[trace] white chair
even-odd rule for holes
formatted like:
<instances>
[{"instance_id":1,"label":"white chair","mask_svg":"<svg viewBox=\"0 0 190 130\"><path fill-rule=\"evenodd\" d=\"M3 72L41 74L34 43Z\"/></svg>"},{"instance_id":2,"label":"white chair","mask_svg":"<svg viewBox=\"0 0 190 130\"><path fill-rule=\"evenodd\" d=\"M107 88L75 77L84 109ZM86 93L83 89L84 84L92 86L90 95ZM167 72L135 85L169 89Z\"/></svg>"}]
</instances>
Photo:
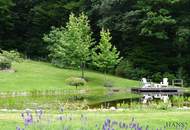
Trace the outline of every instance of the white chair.
<instances>
[{"instance_id":1,"label":"white chair","mask_svg":"<svg viewBox=\"0 0 190 130\"><path fill-rule=\"evenodd\" d=\"M168 78L163 78L163 82L160 83L161 87L168 87L169 83L168 82Z\"/></svg>"},{"instance_id":2,"label":"white chair","mask_svg":"<svg viewBox=\"0 0 190 130\"><path fill-rule=\"evenodd\" d=\"M141 83L142 81L143 87L141 88L146 88L151 87L151 83L146 81L148 80L146 78L142 78Z\"/></svg>"}]
</instances>

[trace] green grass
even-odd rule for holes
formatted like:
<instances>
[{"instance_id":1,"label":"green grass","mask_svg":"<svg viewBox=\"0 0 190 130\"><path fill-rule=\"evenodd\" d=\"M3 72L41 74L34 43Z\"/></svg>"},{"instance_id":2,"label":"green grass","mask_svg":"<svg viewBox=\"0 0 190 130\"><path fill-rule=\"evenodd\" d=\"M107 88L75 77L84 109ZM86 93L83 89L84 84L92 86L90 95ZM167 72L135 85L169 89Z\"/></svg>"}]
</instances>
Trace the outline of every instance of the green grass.
<instances>
[{"instance_id":1,"label":"green grass","mask_svg":"<svg viewBox=\"0 0 190 130\"><path fill-rule=\"evenodd\" d=\"M63 69L55 67L52 65L48 63L31 61L27 60L22 63L17 63L13 64L13 68L17 71L14 73L4 72L0 72L0 82L1 86L0 87L0 91L21 91L42 90L46 90L65 89L74 89L74 87L68 86L65 82L66 79L73 76L80 76L81 72L78 70ZM104 79L104 75L100 73L88 71L84 73L86 77L89 81L85 87L84 85L84 88L95 89L101 89L105 87L103 87ZM139 85L139 82L109 75L106 78L114 82L114 86L118 88L125 88L134 87Z\"/></svg>"},{"instance_id":2,"label":"green grass","mask_svg":"<svg viewBox=\"0 0 190 130\"><path fill-rule=\"evenodd\" d=\"M81 97L86 100L90 104L94 104L102 102L126 98L137 97L137 95L132 94L128 92L129 88L139 86L139 81L130 80L110 75L107 75L107 79L112 81L114 83L114 87L112 89L119 89L119 92L112 93L112 96L109 95L110 89L103 86L104 82L104 75L100 73L96 72L88 71L85 72L85 76L88 80L87 85L79 87L77 91L74 86L70 86L66 84L65 80L70 77L78 77L81 75L81 71L79 70L64 69L58 68L48 63L27 60L21 63L14 63L12 68L16 70L16 73L4 72L0 72L0 92L6 92L6 97L5 99L1 93L0 100L0 108L19 109L29 108L37 106L44 106L56 108L60 106L60 104L70 101L76 96ZM27 92L28 96L22 96L18 94L23 92ZM12 97L12 92L15 92L20 96ZM85 92L81 94L77 94L81 90ZM45 96L40 96L43 94Z\"/></svg>"},{"instance_id":3,"label":"green grass","mask_svg":"<svg viewBox=\"0 0 190 130\"><path fill-rule=\"evenodd\" d=\"M13 64L13 68L17 71L15 73L5 72L0 72L0 92L5 92L7 93L6 97L1 94L0 99L0 109L4 108L11 109L19 109L19 110L27 108L35 109L39 107L44 109L51 117L51 119L55 119L58 113L55 111L68 101L70 104L71 100L68 98L72 98L76 96L81 97L87 100L88 104L94 104L107 101L128 98L138 97L138 95L131 94L128 90L132 87L139 87L139 82L118 77L110 75L106 78L114 82L114 87L111 89L118 89L120 92L115 92L110 95L110 88L103 87L104 79L104 75L98 72L86 71L85 75L88 80L87 84L85 86L79 87L77 91L75 91L75 87L69 86L65 83L65 80L70 77L79 77L81 74L80 70L74 70L57 68L52 65L48 63L43 62L39 62L27 60L22 63L17 63ZM173 121L190 122L190 111L181 111L173 110L169 111L149 110L141 110L127 110L123 112L100 112L78 111L68 111L64 113L70 115L75 119L65 124L72 126L71 130L75 130L81 126L80 116L83 112L88 118L87 129L93 130L96 124L102 125L106 118L125 122L129 122L133 116L138 122L144 125L150 124L151 128L162 127L168 121ZM17 125L23 126L23 122L18 112L0 112L0 130L14 130ZM19 96L13 97L11 96L13 92L28 92L31 96ZM59 130L62 124L58 123L52 123L53 127L48 130ZM73 101L80 104L84 103L84 100L78 101ZM82 90L85 90L85 93L74 93ZM47 130L47 121L43 127ZM34 126L30 130L35 130ZM50 108L51 112L47 112ZM66 91L66 93L62 92L62 91ZM56 93L61 93L60 95Z\"/></svg>"},{"instance_id":4,"label":"green grass","mask_svg":"<svg viewBox=\"0 0 190 130\"><path fill-rule=\"evenodd\" d=\"M70 130L74 130L79 129L82 125L82 123L80 119L80 115L83 114L87 117L87 121L85 126L86 126L92 130L94 130L96 124L102 126L103 122L108 118L112 120L113 121L114 120L123 122L128 123L130 122L132 117L134 117L137 122L144 126L148 125L155 130L157 129L155 128L159 128L164 126L166 122L170 121L173 122L187 122L188 124L188 128L190 128L190 121L189 114L190 116L190 111L179 111L175 110L169 111L154 111L156 110L148 111L144 110L140 111L130 110L131 111L117 112L98 112L78 111L72 111L66 112L62 115L64 115L67 113L68 116L72 116L72 120L68 122L69 121L63 121L63 124L66 124L72 126ZM14 130L17 125L23 126L22 125L23 123L19 113L9 113L1 112L0 115L0 129L3 130ZM61 125L58 123L53 123L49 126L54 126L49 130L60 130ZM58 114L53 113L49 115L47 115L51 117L51 119L56 119L57 115ZM176 128L169 128L165 130L173 130ZM47 128L47 124L46 122L44 127ZM31 130L34 130L34 127L32 127ZM41 129L44 130L48 130L46 129ZM43 118L46 119L46 117ZM119 130L121 129L116 129Z\"/></svg>"}]
</instances>

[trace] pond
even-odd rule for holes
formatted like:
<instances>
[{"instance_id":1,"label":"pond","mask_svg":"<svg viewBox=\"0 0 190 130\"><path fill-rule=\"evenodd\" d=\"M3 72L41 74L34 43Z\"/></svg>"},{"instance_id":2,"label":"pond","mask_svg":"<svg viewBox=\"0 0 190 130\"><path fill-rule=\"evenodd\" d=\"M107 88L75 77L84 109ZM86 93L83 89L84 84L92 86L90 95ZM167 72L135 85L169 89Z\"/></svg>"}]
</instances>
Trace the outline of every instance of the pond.
<instances>
[{"instance_id":1,"label":"pond","mask_svg":"<svg viewBox=\"0 0 190 130\"><path fill-rule=\"evenodd\" d=\"M131 92L140 95L137 97L130 97L122 99L115 100L109 101L107 101L91 105L90 104L90 108L108 108L112 107L117 108L122 108L124 106L130 108L128 107L132 107L132 105L136 104L136 106L141 105L148 105L152 102L159 103L159 102L168 103L166 102L171 101L171 105L174 106L179 106L179 103L182 106L190 107L190 92Z\"/></svg>"},{"instance_id":2,"label":"pond","mask_svg":"<svg viewBox=\"0 0 190 130\"><path fill-rule=\"evenodd\" d=\"M55 109L68 105L66 106L75 109L73 108L78 108L85 109L94 104L100 103L106 101L110 101L119 99L123 99L127 98L132 97L134 98L139 96L140 95L130 93L126 90L118 91L110 91L110 89L106 89L102 91L94 89L92 90L86 90L80 89L82 90L68 90L70 91L62 90L50 90L42 91L36 90L28 92L1 92L0 95L0 109L15 109L36 108L51 109Z\"/></svg>"},{"instance_id":3,"label":"pond","mask_svg":"<svg viewBox=\"0 0 190 130\"><path fill-rule=\"evenodd\" d=\"M50 109L58 109L63 106L69 109L77 109L100 108L108 108L112 107L117 108L127 108L132 107L132 105L136 106L143 105L147 105L153 102L164 102L166 98L171 101L171 105L174 106L179 106L179 104L184 106L190 107L190 92L170 93L154 93L156 92L148 93L145 92L141 93L137 93L121 90L123 91L118 91L110 92L110 90L105 91L101 93L100 92L95 90L86 92L85 90L73 91L62 91L51 90L47 91L42 91L20 92L13 92L1 93L0 96L0 109L24 109L29 108L33 109L37 108Z\"/></svg>"}]
</instances>

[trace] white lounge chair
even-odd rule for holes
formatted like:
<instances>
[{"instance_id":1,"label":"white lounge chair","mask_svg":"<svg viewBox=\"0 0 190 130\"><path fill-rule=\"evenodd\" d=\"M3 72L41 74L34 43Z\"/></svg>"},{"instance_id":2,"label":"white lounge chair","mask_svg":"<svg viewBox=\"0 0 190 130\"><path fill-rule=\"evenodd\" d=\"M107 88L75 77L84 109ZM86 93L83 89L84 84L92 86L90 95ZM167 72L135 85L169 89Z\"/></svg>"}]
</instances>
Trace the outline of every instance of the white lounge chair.
<instances>
[{"instance_id":1,"label":"white lounge chair","mask_svg":"<svg viewBox=\"0 0 190 130\"><path fill-rule=\"evenodd\" d=\"M163 78L163 82L160 83L161 87L168 87L169 83L168 82L168 78Z\"/></svg>"},{"instance_id":2,"label":"white lounge chair","mask_svg":"<svg viewBox=\"0 0 190 130\"><path fill-rule=\"evenodd\" d=\"M143 87L141 88L146 88L151 87L151 83L147 81L147 79L146 78L142 78L141 83L142 81Z\"/></svg>"}]
</instances>

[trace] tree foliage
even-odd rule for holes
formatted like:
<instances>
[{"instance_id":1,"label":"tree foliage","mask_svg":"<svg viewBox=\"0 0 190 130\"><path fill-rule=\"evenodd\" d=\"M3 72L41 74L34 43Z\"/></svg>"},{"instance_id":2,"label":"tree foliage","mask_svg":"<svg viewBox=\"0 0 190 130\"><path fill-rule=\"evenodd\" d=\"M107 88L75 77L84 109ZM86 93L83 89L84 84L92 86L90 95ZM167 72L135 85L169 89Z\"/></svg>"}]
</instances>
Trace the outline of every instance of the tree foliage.
<instances>
[{"instance_id":1,"label":"tree foliage","mask_svg":"<svg viewBox=\"0 0 190 130\"><path fill-rule=\"evenodd\" d=\"M55 28L47 35L45 35L44 40L49 43L50 56L52 59L53 63L61 67L65 67L70 66L76 67L81 65L81 70L85 69L83 68L86 63L86 62L90 60L90 55L91 53L90 48L93 44L93 40L91 36L92 34L87 16L82 13L77 17L72 13L69 18L69 22L67 24L65 28ZM82 78L84 75L83 70L82 72Z\"/></svg>"},{"instance_id":2,"label":"tree foliage","mask_svg":"<svg viewBox=\"0 0 190 130\"><path fill-rule=\"evenodd\" d=\"M167 72L172 74L177 75L179 69L181 68L188 73L184 75L190 75L190 68L186 66L189 65L189 53L188 53L190 45L189 28L190 28L189 11L190 1L186 0L119 0L109 0L111 1L103 0L104 1L96 0L91 0L91 9L88 13L93 17L94 15L97 19L95 23L99 28L104 27L109 28L112 33L113 37L112 42L117 43L116 46L121 52L121 55L125 57L131 65L131 69L136 70L146 70L146 75L150 76L158 72L162 75Z\"/></svg>"},{"instance_id":3,"label":"tree foliage","mask_svg":"<svg viewBox=\"0 0 190 130\"><path fill-rule=\"evenodd\" d=\"M162 77L166 72L179 77L185 77L189 80L190 74L190 0L45 0L0 0L0 48L4 50L17 50L32 58L45 58L52 51L47 48L48 44L44 44L42 38L44 33L48 33L53 25L57 31L56 35L62 35L62 30L61 26L65 28L68 21L69 15L72 12L79 15L82 12L87 12L93 32L93 38L99 41L100 37L99 32L101 28L105 28L109 29L113 37L111 41L116 48L120 51L120 55L126 59L130 65L130 70L136 70L134 73L139 70L144 70L139 75L153 75L159 73ZM132 75L133 71L129 71ZM128 78L132 78L130 75Z\"/></svg>"},{"instance_id":4,"label":"tree foliage","mask_svg":"<svg viewBox=\"0 0 190 130\"><path fill-rule=\"evenodd\" d=\"M106 72L108 68L109 69L112 68L120 62L121 58L119 58L119 53L116 48L112 46L111 41L110 43L111 38L109 30L106 30L102 29L102 31L100 33L101 38L99 43L94 50L92 57L93 61L93 64L99 68L100 68Z\"/></svg>"}]
</instances>

